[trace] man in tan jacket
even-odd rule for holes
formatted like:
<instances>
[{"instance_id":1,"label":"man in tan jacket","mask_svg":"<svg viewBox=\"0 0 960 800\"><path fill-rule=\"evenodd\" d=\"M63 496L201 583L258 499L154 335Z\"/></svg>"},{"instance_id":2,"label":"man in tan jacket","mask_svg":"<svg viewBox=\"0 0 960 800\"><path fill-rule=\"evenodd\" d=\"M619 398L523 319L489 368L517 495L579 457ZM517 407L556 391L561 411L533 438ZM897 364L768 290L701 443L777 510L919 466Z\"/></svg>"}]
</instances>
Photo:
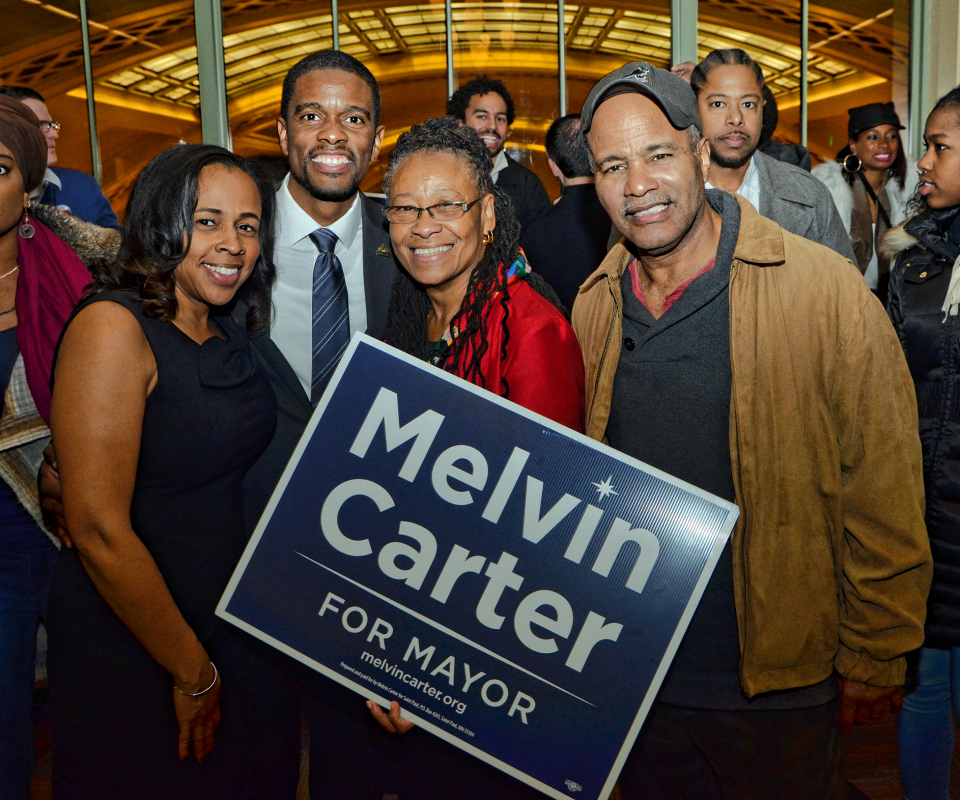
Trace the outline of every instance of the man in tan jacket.
<instances>
[{"instance_id":1,"label":"man in tan jacket","mask_svg":"<svg viewBox=\"0 0 960 800\"><path fill-rule=\"evenodd\" d=\"M587 434L739 505L742 514L620 779L624 800L743 798L790 800L844 797L838 730L899 709L906 654L920 646L932 565L923 519L923 492L916 406L911 378L890 322L849 261L818 244L786 232L733 195L703 187L711 163L692 90L682 79L646 64L634 62L601 79L584 103L582 131L593 159L598 196L624 238L582 287L572 314L587 368Z\"/></svg>"}]
</instances>

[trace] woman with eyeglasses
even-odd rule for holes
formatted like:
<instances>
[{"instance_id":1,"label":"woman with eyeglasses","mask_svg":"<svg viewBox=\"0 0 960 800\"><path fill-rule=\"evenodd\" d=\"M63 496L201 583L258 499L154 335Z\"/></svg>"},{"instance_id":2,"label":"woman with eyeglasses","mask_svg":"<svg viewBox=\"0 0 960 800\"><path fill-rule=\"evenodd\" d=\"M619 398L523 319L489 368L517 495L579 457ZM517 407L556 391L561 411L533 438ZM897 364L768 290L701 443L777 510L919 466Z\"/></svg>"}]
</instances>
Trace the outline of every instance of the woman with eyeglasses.
<instances>
[{"instance_id":1,"label":"woman with eyeglasses","mask_svg":"<svg viewBox=\"0 0 960 800\"><path fill-rule=\"evenodd\" d=\"M582 430L584 407L584 377L580 348L551 288L531 270L518 243L519 224L509 200L492 182L490 157L477 133L449 118L437 118L415 126L399 138L383 183L389 202L383 212L389 223L394 254L404 270L395 282L388 320L387 343L570 428Z\"/></svg>"},{"instance_id":2,"label":"woman with eyeglasses","mask_svg":"<svg viewBox=\"0 0 960 800\"><path fill-rule=\"evenodd\" d=\"M508 198L492 184L490 155L476 131L449 118L432 119L400 135L383 182L388 201L385 211L395 256L403 269L394 284L385 342L563 425L582 432L584 411L584 372L579 345L549 286L530 270L518 245L519 224ZM388 712L367 700L368 715L354 697L324 700L338 736L322 753L323 762L310 765L324 775L325 796L351 798L397 795L425 800L533 800L544 795L426 732L401 716L399 703L393 702ZM342 770L345 759L371 763L365 772Z\"/></svg>"}]
</instances>

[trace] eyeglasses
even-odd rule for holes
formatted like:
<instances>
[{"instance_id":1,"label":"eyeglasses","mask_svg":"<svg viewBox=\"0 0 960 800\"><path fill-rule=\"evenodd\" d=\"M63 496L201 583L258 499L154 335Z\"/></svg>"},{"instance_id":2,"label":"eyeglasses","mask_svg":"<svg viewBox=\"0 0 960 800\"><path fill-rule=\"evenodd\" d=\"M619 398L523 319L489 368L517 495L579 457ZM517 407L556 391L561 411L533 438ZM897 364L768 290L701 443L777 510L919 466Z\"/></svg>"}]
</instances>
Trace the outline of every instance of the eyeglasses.
<instances>
[{"instance_id":1,"label":"eyeglasses","mask_svg":"<svg viewBox=\"0 0 960 800\"><path fill-rule=\"evenodd\" d=\"M58 132L61 130L61 125L59 122L44 120L39 121L39 128L41 132L45 134L51 129L52 129Z\"/></svg>"},{"instance_id":2,"label":"eyeglasses","mask_svg":"<svg viewBox=\"0 0 960 800\"><path fill-rule=\"evenodd\" d=\"M391 223L400 224L412 223L419 219L423 212L427 211L432 219L443 221L450 221L461 218L471 208L483 198L479 198L469 203L450 202L448 201L435 204L425 208L405 205L395 206L387 206L382 209L383 216Z\"/></svg>"}]
</instances>

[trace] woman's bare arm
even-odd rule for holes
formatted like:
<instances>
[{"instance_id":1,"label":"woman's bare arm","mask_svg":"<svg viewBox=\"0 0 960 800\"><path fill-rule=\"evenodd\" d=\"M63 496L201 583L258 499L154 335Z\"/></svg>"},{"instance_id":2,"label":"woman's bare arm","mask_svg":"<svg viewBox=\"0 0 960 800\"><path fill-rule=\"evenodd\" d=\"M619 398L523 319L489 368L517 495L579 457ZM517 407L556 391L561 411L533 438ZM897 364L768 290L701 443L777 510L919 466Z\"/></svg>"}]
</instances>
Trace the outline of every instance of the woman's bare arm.
<instances>
[{"instance_id":1,"label":"woman's bare arm","mask_svg":"<svg viewBox=\"0 0 960 800\"><path fill-rule=\"evenodd\" d=\"M51 415L51 427L63 489L64 518L84 568L107 603L153 657L168 672L181 692L194 693L207 688L215 678L209 656L177 607L152 556L132 529L130 516L146 398L157 382L157 365L144 333L132 313L118 304L102 300L85 308L70 325L60 347ZM192 699L174 690L174 704L180 726L180 757L186 758L192 741L198 761L211 749L219 714L219 683L211 691Z\"/></svg>"}]
</instances>

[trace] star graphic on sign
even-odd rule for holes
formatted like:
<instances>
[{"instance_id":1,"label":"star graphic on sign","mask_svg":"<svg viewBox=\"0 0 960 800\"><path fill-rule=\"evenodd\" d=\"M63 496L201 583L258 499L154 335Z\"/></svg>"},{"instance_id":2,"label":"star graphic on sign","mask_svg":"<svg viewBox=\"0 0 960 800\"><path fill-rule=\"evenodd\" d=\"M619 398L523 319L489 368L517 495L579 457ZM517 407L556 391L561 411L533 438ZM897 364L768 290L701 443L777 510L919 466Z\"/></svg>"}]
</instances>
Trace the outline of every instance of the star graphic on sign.
<instances>
[{"instance_id":1,"label":"star graphic on sign","mask_svg":"<svg viewBox=\"0 0 960 800\"><path fill-rule=\"evenodd\" d=\"M599 495L599 499L604 499L610 495L617 495L618 493L612 487L612 474L604 482L594 482L593 484L597 489Z\"/></svg>"}]
</instances>

